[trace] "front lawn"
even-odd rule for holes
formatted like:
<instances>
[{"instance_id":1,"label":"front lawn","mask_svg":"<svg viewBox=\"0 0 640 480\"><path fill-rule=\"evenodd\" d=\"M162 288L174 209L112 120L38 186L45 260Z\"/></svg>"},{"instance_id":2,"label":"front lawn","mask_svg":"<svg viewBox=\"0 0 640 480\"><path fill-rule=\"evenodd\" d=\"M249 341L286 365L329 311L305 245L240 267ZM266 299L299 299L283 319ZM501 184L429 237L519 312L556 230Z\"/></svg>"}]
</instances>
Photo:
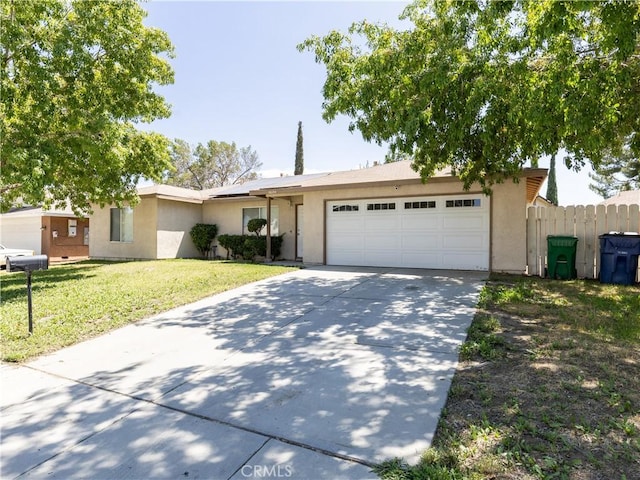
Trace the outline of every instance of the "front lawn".
<instances>
[{"instance_id":1,"label":"front lawn","mask_svg":"<svg viewBox=\"0 0 640 480\"><path fill-rule=\"evenodd\" d=\"M26 281L24 273L1 272L0 277L0 336L1 358L5 361L23 361L44 353L50 352L166 310L242 285L293 270L287 267L267 265L193 260L160 260L139 262L113 262L87 261L75 264L52 266L49 270L32 273L34 335L28 333Z\"/></svg>"},{"instance_id":2,"label":"front lawn","mask_svg":"<svg viewBox=\"0 0 640 480\"><path fill-rule=\"evenodd\" d=\"M461 363L455 375L432 445L417 466L408 466L398 459L386 462L376 469L382 478L398 480L477 479L638 479L640 470L640 287L606 285L593 281L560 281L494 275L482 292L477 314L461 352Z\"/></svg>"}]
</instances>

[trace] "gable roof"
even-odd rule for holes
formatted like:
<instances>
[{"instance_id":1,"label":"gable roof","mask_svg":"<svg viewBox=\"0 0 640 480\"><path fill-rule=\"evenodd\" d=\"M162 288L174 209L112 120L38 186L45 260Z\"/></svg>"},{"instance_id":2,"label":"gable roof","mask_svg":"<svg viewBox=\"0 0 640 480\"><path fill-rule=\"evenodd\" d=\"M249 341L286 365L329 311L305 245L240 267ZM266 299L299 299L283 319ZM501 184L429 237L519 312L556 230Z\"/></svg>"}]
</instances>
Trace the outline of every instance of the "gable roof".
<instances>
[{"instance_id":1,"label":"gable roof","mask_svg":"<svg viewBox=\"0 0 640 480\"><path fill-rule=\"evenodd\" d=\"M605 205L623 205L640 204L640 190L630 190L628 191L622 191L617 195L601 202L600 204Z\"/></svg>"},{"instance_id":2,"label":"gable roof","mask_svg":"<svg viewBox=\"0 0 640 480\"><path fill-rule=\"evenodd\" d=\"M232 185L199 191L166 185L156 185L138 188L139 196L155 195L159 198L198 203L208 200L236 197L289 195L300 192L333 188L343 188L372 186L413 184L422 182L420 174L413 169L411 160L375 165L371 167L342 171L257 179L236 185ZM526 180L528 202L533 202L547 174L547 169L524 169L521 174ZM428 181L458 181L458 177L452 175L450 167L436 172Z\"/></svg>"},{"instance_id":3,"label":"gable roof","mask_svg":"<svg viewBox=\"0 0 640 480\"><path fill-rule=\"evenodd\" d=\"M422 183L421 175L413 169L411 159L389 163L376 165L366 168L353 170L333 172L305 180L298 185L282 185L278 187L278 191L273 191L276 187L256 189L249 192L252 196L263 196L275 194L289 194L298 192L331 188L344 188L389 185L397 185ZM520 176L526 178L527 202L533 202L539 191L547 175L547 169L522 169ZM459 181L458 177L452 174L451 168L447 168L437 171L428 181Z\"/></svg>"},{"instance_id":4,"label":"gable roof","mask_svg":"<svg viewBox=\"0 0 640 480\"><path fill-rule=\"evenodd\" d=\"M6 213L2 213L2 217L72 217L76 218L77 217L69 205L66 209L56 208L46 209L42 207L26 206L9 209Z\"/></svg>"},{"instance_id":5,"label":"gable roof","mask_svg":"<svg viewBox=\"0 0 640 480\"><path fill-rule=\"evenodd\" d=\"M159 185L154 185L137 188L137 192L140 197L151 196L155 196L159 198L195 203L202 203L202 196L201 191L193 190L185 188L161 184Z\"/></svg>"}]
</instances>

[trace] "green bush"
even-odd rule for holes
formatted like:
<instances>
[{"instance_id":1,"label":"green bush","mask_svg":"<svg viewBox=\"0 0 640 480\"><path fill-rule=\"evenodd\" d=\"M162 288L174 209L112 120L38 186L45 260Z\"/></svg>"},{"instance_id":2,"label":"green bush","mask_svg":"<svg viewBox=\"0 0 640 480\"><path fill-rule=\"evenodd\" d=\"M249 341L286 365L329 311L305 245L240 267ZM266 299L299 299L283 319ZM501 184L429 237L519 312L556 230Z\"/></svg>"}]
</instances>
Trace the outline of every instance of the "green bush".
<instances>
[{"instance_id":1,"label":"green bush","mask_svg":"<svg viewBox=\"0 0 640 480\"><path fill-rule=\"evenodd\" d=\"M231 257L236 258L240 256L246 260L253 260L255 256L266 256L266 236L257 237L253 235L235 235L223 234L218 237L218 241L219 245L227 250L227 258ZM283 235L278 236L271 236L271 247L272 259L280 257L283 239Z\"/></svg>"},{"instance_id":2,"label":"green bush","mask_svg":"<svg viewBox=\"0 0 640 480\"><path fill-rule=\"evenodd\" d=\"M205 224L197 223L190 231L191 238L196 248L204 258L207 254L211 249L211 245L217 234L217 225L213 224Z\"/></svg>"},{"instance_id":3,"label":"green bush","mask_svg":"<svg viewBox=\"0 0 640 480\"><path fill-rule=\"evenodd\" d=\"M248 221L247 226L247 230L252 233L253 233L257 236L260 236L260 234L263 228L267 225L267 221L266 219L258 218L253 218Z\"/></svg>"}]
</instances>

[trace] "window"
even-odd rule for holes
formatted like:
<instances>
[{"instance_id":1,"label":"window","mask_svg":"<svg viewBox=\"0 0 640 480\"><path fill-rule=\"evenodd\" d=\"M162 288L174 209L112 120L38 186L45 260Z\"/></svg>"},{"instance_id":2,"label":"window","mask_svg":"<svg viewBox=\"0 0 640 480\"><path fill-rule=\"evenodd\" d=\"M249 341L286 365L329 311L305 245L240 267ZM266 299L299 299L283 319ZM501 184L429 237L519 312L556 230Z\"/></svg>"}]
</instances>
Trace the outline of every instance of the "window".
<instances>
[{"instance_id":1,"label":"window","mask_svg":"<svg viewBox=\"0 0 640 480\"><path fill-rule=\"evenodd\" d=\"M248 234L247 225L250 219L258 218L267 219L266 207L255 207L251 208L242 208L242 234ZM271 206L271 235L275 236L279 235L279 208L276 206ZM266 235L266 227L261 231L261 235Z\"/></svg>"},{"instance_id":2,"label":"window","mask_svg":"<svg viewBox=\"0 0 640 480\"><path fill-rule=\"evenodd\" d=\"M467 207L481 207L481 199L459 199L457 200L446 200L446 208Z\"/></svg>"},{"instance_id":3,"label":"window","mask_svg":"<svg viewBox=\"0 0 640 480\"><path fill-rule=\"evenodd\" d=\"M367 210L371 211L382 210L395 210L396 203L371 203L371 204L367 204Z\"/></svg>"},{"instance_id":4,"label":"window","mask_svg":"<svg viewBox=\"0 0 640 480\"><path fill-rule=\"evenodd\" d=\"M110 208L110 240L113 242L122 242L129 243L133 242L133 210L130 206L125 208Z\"/></svg>"},{"instance_id":5,"label":"window","mask_svg":"<svg viewBox=\"0 0 640 480\"><path fill-rule=\"evenodd\" d=\"M335 212L355 211L359 211L359 206L357 205L335 205L332 207L332 211Z\"/></svg>"},{"instance_id":6,"label":"window","mask_svg":"<svg viewBox=\"0 0 640 480\"><path fill-rule=\"evenodd\" d=\"M406 209L419 209L432 208L436 208L436 201L416 201L412 202L405 202L404 207Z\"/></svg>"}]
</instances>

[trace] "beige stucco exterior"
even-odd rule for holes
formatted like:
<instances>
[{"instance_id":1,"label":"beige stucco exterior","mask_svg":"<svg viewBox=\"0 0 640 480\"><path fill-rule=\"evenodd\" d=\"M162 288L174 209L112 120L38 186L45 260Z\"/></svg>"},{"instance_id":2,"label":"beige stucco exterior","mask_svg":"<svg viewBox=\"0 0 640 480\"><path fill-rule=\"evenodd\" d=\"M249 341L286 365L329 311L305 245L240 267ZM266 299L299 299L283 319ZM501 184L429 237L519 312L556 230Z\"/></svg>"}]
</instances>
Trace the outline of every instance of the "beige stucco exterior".
<instances>
[{"instance_id":1,"label":"beige stucco exterior","mask_svg":"<svg viewBox=\"0 0 640 480\"><path fill-rule=\"evenodd\" d=\"M92 221L90 256L102 258L169 258L198 256L187 232L197 223L217 224L219 234L243 234L243 208L267 208L268 201L278 213L278 234L284 235L280 259L292 260L297 258L296 239L298 227L296 216L297 205L304 205L304 219L301 229L304 263L326 264L326 204L330 201L364 198L395 198L437 195L483 194L479 184L466 191L457 178L445 173L435 177L425 184L409 168L409 163L386 165L360 171L339 172L305 180L292 177L289 185L281 179L272 186L265 186L264 178L254 191L248 185L243 195L236 185L231 195L228 190L197 192L163 186L148 190L134 210L134 242L109 242L109 208L96 209ZM519 183L508 181L493 186L490 205L490 270L499 272L524 273L526 264L526 207L533 202L547 173L541 169L523 172ZM219 246L217 254L224 258L228 253Z\"/></svg>"},{"instance_id":2,"label":"beige stucco exterior","mask_svg":"<svg viewBox=\"0 0 640 480\"><path fill-rule=\"evenodd\" d=\"M203 223L216 224L218 228L218 234L242 234L243 220L241 215L244 208L266 208L268 199L260 197L238 198L208 200L203 203ZM295 203L289 199L277 198L271 200L271 208L276 207L278 212L278 235L284 235L281 256L286 259L293 259L295 255ZM226 257L227 253L224 248L219 247L217 252L218 256Z\"/></svg>"},{"instance_id":3,"label":"beige stucco exterior","mask_svg":"<svg viewBox=\"0 0 640 480\"><path fill-rule=\"evenodd\" d=\"M110 240L110 207L100 208L95 208L91 220L92 225L89 252L90 257L105 259L153 259L198 257L199 255L189 236L190 229L197 223L202 222L202 207L200 203L193 203L160 198L145 195L133 210L133 242L116 242Z\"/></svg>"}]
</instances>

